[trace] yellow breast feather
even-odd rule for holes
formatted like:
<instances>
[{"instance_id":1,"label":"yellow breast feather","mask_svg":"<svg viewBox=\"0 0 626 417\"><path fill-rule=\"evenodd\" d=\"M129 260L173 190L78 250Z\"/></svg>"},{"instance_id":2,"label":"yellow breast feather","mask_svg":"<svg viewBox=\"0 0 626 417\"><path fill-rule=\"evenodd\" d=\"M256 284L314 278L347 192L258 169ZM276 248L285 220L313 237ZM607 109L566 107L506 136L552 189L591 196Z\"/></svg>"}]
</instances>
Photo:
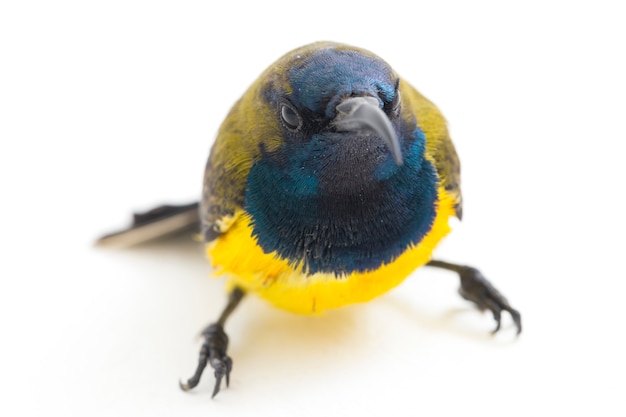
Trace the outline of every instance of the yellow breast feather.
<instances>
[{"instance_id":1,"label":"yellow breast feather","mask_svg":"<svg viewBox=\"0 0 626 417\"><path fill-rule=\"evenodd\" d=\"M429 261L433 250L438 243L450 230L448 218L455 215L453 197L440 187L437 214L432 229L417 246L412 246L396 259L374 271L337 276L328 273L304 274L300 265L293 265L286 261L277 257L275 253L264 253L252 235L251 218L241 210L228 232L206 246L206 251L215 269L215 275L226 275L228 290L238 286L247 292L254 292L277 307L295 313L311 315L318 314L326 310L350 304L368 301L386 292L399 284L417 268Z\"/></svg>"}]
</instances>

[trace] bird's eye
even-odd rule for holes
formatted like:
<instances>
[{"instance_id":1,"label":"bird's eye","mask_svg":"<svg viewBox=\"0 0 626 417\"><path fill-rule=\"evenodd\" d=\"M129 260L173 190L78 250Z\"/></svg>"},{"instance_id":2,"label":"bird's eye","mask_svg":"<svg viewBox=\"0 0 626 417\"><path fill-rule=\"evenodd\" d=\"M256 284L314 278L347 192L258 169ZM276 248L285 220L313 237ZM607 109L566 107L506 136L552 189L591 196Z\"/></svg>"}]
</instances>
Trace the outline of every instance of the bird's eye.
<instances>
[{"instance_id":1,"label":"bird's eye","mask_svg":"<svg viewBox=\"0 0 626 417\"><path fill-rule=\"evenodd\" d=\"M400 104L400 93L397 89L393 99L391 103L391 107L393 110L397 110Z\"/></svg>"},{"instance_id":2,"label":"bird's eye","mask_svg":"<svg viewBox=\"0 0 626 417\"><path fill-rule=\"evenodd\" d=\"M384 108L385 112L390 115L392 116L396 116L399 114L400 110L400 101L401 103L400 93L397 89L391 102L389 102L385 103Z\"/></svg>"},{"instance_id":3,"label":"bird's eye","mask_svg":"<svg viewBox=\"0 0 626 417\"><path fill-rule=\"evenodd\" d=\"M393 116L397 116L400 112L400 91L396 89L396 93L393 97L393 99L389 105L389 111Z\"/></svg>"},{"instance_id":4,"label":"bird's eye","mask_svg":"<svg viewBox=\"0 0 626 417\"><path fill-rule=\"evenodd\" d=\"M298 130L301 126L302 122L301 118L297 112L291 106L286 104L282 104L281 111L281 116L282 120L286 127L292 130Z\"/></svg>"}]
</instances>

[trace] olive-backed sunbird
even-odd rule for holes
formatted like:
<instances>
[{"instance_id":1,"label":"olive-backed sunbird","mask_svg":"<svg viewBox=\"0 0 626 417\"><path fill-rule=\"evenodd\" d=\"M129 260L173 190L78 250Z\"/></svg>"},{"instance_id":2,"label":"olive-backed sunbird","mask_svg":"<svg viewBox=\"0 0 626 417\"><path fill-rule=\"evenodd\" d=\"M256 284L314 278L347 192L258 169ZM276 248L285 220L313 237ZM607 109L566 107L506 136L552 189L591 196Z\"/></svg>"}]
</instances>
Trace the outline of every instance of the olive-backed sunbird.
<instances>
[{"instance_id":1,"label":"olive-backed sunbird","mask_svg":"<svg viewBox=\"0 0 626 417\"><path fill-rule=\"evenodd\" d=\"M101 238L101 244L118 240L139 241L200 222L206 251L218 275L227 275L228 303L218 320L203 331L204 340L195 374L180 387L185 391L195 387L208 363L215 371L214 397L224 378L228 384L233 362L227 354L228 339L223 324L246 293L254 293L278 307L295 313L314 314L353 303L369 301L399 284L418 267L425 265L452 270L460 276L460 294L482 309L491 310L499 329L502 310L510 312L519 334L522 317L476 268L431 259L432 250L449 231L448 221L451 216L462 217L462 196L460 186L460 164L444 118L436 106L400 77L384 60L366 50L332 42L318 42L295 49L271 64L234 105L219 130L206 165L201 202L185 206L163 206L135 217L135 223L129 230Z\"/></svg>"}]
</instances>

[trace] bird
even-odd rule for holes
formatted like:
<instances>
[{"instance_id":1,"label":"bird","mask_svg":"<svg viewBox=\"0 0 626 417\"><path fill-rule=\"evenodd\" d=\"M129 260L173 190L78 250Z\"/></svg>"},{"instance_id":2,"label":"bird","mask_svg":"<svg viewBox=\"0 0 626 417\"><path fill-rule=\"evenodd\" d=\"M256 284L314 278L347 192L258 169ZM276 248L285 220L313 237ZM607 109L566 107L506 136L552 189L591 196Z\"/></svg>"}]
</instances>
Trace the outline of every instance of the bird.
<instances>
[{"instance_id":1,"label":"bird","mask_svg":"<svg viewBox=\"0 0 626 417\"><path fill-rule=\"evenodd\" d=\"M100 244L123 239L136 242L174 230L198 226L215 275L226 276L227 303L219 318L202 331L203 341L194 375L179 385L185 392L197 386L205 369L210 365L216 377L212 397L220 391L223 379L228 387L233 362L227 352L229 338L224 329L226 321L247 294L255 294L278 308L298 314L315 315L351 304L370 301L398 285L423 265L450 270L460 277L460 295L481 309L490 311L496 322L494 333L500 329L502 311L509 312L519 334L522 330L521 315L476 267L432 259L433 248L450 232L449 219L462 219L463 205L459 159L440 110L393 70L386 61L365 49L324 40L293 49L268 67L233 106L220 127L205 167L201 202L182 206L166 205L136 216L130 229L102 237Z\"/></svg>"}]
</instances>

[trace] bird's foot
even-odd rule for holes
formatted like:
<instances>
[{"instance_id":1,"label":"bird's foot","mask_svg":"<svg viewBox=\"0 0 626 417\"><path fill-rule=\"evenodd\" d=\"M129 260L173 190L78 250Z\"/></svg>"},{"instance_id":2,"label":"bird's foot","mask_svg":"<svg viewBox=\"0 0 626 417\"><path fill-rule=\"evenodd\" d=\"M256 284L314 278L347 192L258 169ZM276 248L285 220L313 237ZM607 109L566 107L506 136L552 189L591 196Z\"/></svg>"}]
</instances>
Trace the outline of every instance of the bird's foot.
<instances>
[{"instance_id":1,"label":"bird's foot","mask_svg":"<svg viewBox=\"0 0 626 417\"><path fill-rule=\"evenodd\" d=\"M508 311L512 318L517 329L517 334L520 334L522 329L520 313L509 305L507 300L482 274L479 270L471 267L464 267L459 273L461 282L461 286L458 291L462 297L474 303L482 310L489 309L492 313L494 318L497 323L496 327L493 331L493 333L499 332L501 325L501 311Z\"/></svg>"},{"instance_id":2,"label":"bird's foot","mask_svg":"<svg viewBox=\"0 0 626 417\"><path fill-rule=\"evenodd\" d=\"M202 333L205 339L200 352L198 366L194 375L186 383L180 382L180 386L182 390L187 391L197 386L200 380L202 374L208 363L214 370L215 380L215 384L212 396L213 397L220 391L222 379L225 379L227 388L229 386L230 378L230 373L232 369L232 359L226 353L228 342L228 337L224 331L222 325L215 323L207 327Z\"/></svg>"}]
</instances>

